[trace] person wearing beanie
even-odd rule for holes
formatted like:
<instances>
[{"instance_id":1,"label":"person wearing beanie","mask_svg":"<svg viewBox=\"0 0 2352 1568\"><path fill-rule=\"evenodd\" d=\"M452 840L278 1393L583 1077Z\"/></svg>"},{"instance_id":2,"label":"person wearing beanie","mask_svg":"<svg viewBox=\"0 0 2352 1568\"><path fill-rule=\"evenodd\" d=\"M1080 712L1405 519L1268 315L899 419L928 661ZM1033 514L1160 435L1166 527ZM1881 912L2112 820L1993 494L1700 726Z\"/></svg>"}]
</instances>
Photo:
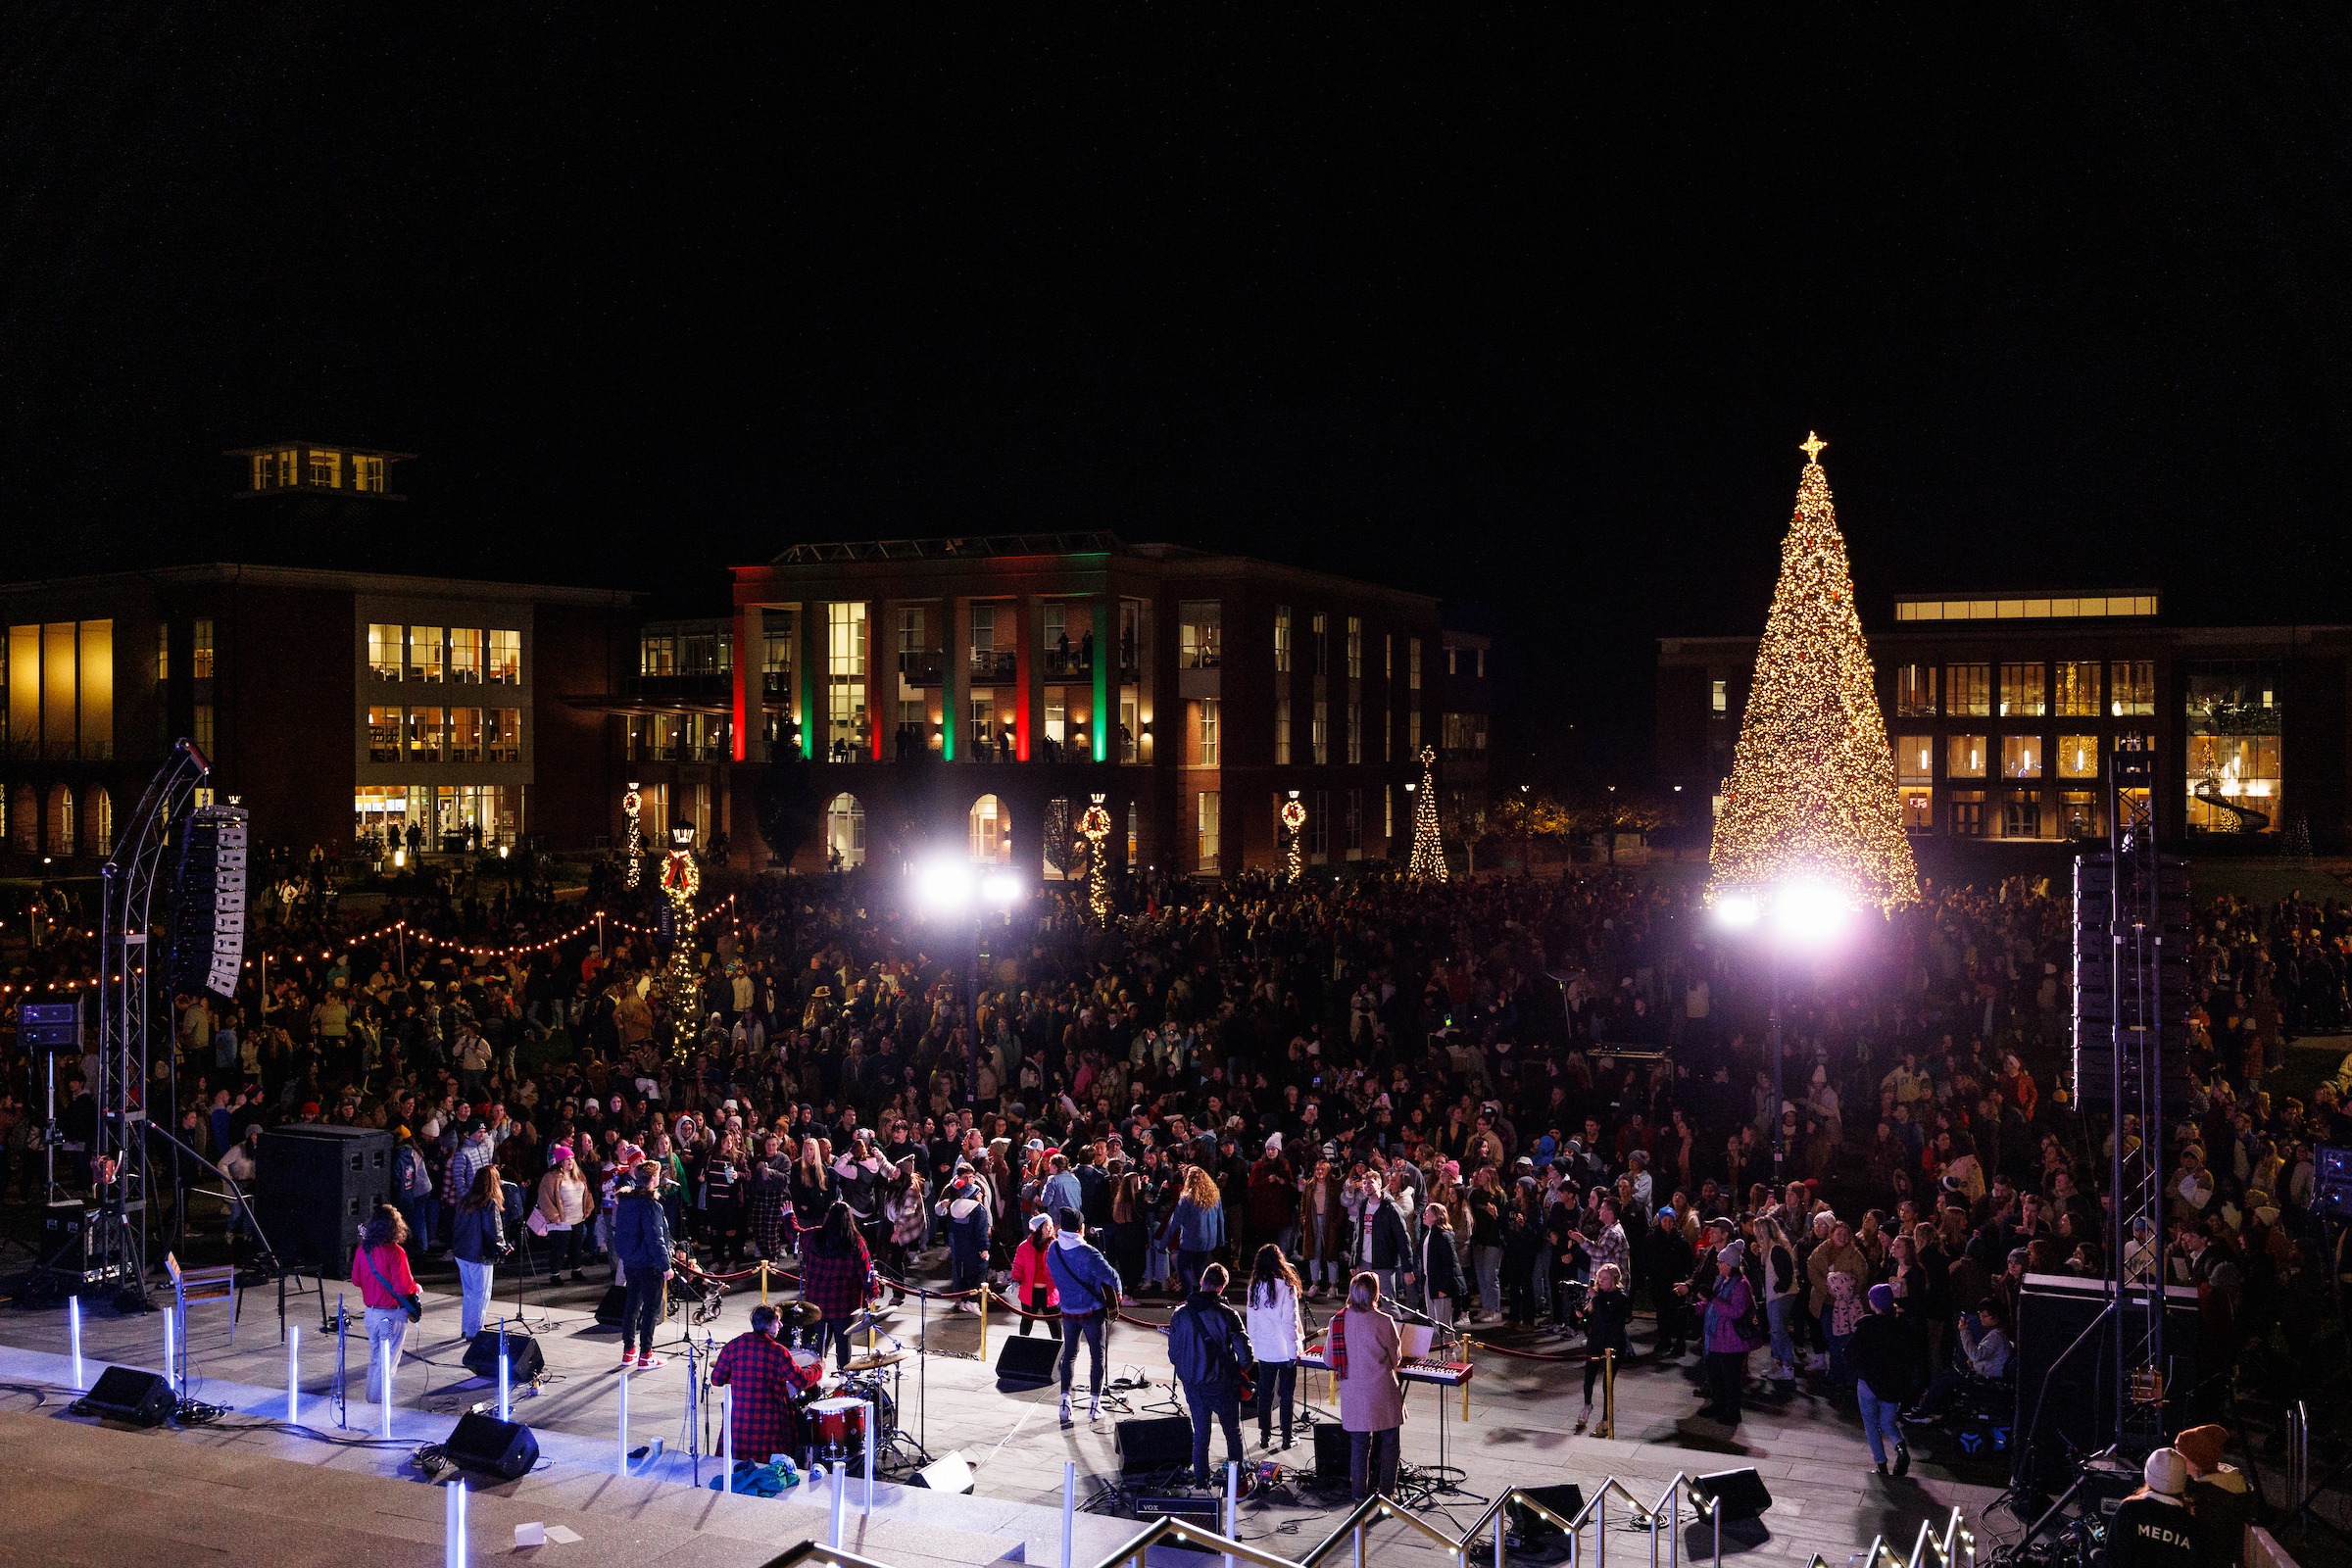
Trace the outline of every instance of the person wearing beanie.
<instances>
[{"instance_id":1,"label":"person wearing beanie","mask_svg":"<svg viewBox=\"0 0 2352 1568\"><path fill-rule=\"evenodd\" d=\"M1013 1248L1010 1274L1021 1318L1020 1337L1028 1338L1034 1325L1042 1321L1050 1338L1057 1342L1062 1338L1058 1293L1052 1278L1048 1258L1056 1231L1051 1214L1040 1212L1029 1217L1027 1238Z\"/></svg>"},{"instance_id":2,"label":"person wearing beanie","mask_svg":"<svg viewBox=\"0 0 2352 1568\"><path fill-rule=\"evenodd\" d=\"M1067 1205L1060 1210L1052 1248L1046 1259L1065 1327L1057 1368L1061 1395L1058 1419L1065 1428L1073 1424L1071 1401L1077 1351L1082 1341L1089 1348L1090 1421L1100 1420L1104 1374L1105 1339L1108 1317L1123 1296L1122 1280L1109 1260L1088 1241L1082 1210Z\"/></svg>"},{"instance_id":3,"label":"person wearing beanie","mask_svg":"<svg viewBox=\"0 0 2352 1568\"><path fill-rule=\"evenodd\" d=\"M1855 1330L1845 1351L1857 1378L1856 1393L1867 1439L1880 1475L1888 1475L1888 1447L1892 1449L1892 1475L1906 1474L1911 1458L1897 1420L1901 1409L1918 1392L1918 1369L1924 1358L1924 1342L1908 1317L1896 1314L1896 1291L1890 1283L1872 1285L1867 1295L1869 1312Z\"/></svg>"},{"instance_id":4,"label":"person wearing beanie","mask_svg":"<svg viewBox=\"0 0 2352 1568\"><path fill-rule=\"evenodd\" d=\"M1713 1255L1717 1278L1705 1304L1702 1346L1709 1401L1700 1413L1730 1426L1739 1424L1748 1352L1754 1348L1744 1325L1754 1301L1744 1271L1745 1244L1735 1238L1721 1247Z\"/></svg>"},{"instance_id":5,"label":"person wearing beanie","mask_svg":"<svg viewBox=\"0 0 2352 1568\"><path fill-rule=\"evenodd\" d=\"M2197 1524L2186 1503L2188 1473L2185 1460L2177 1448L2161 1447L2151 1452L2143 1467L2144 1485L2117 1506L2107 1531L2109 1568L2195 1568L2200 1559Z\"/></svg>"},{"instance_id":6,"label":"person wearing beanie","mask_svg":"<svg viewBox=\"0 0 2352 1568\"><path fill-rule=\"evenodd\" d=\"M2256 1498L2244 1473L2225 1462L2222 1454L2230 1434L2223 1426L2208 1424L2183 1430L2173 1443L2185 1463L2188 1479L2185 1495L2196 1521L2200 1560L2208 1568L2224 1568L2244 1561L2245 1528L2253 1522Z\"/></svg>"}]
</instances>

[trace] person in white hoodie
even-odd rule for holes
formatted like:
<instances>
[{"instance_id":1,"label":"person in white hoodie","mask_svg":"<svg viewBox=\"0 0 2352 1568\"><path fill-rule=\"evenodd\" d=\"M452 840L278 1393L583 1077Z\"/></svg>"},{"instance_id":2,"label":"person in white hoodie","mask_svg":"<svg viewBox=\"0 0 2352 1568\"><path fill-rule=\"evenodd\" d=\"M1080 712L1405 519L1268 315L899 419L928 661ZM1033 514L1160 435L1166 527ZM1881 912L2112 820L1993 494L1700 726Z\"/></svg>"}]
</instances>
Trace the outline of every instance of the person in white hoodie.
<instances>
[{"instance_id":1,"label":"person in white hoodie","mask_svg":"<svg viewBox=\"0 0 2352 1568\"><path fill-rule=\"evenodd\" d=\"M1251 1353L1256 1363L1256 1391L1260 1447L1271 1447L1275 1407L1279 1403L1283 1449L1293 1443L1293 1404L1303 1340L1301 1281L1279 1247L1267 1243L1256 1251L1249 1290L1245 1319Z\"/></svg>"}]
</instances>

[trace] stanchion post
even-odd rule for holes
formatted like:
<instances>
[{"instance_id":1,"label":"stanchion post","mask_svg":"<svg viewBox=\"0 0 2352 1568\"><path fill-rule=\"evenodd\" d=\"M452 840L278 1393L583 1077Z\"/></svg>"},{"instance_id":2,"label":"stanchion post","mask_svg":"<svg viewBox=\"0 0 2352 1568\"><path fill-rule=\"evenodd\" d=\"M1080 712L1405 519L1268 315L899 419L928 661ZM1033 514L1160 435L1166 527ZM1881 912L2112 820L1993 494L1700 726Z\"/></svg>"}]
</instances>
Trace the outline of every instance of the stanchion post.
<instances>
[{"instance_id":1,"label":"stanchion post","mask_svg":"<svg viewBox=\"0 0 2352 1568\"><path fill-rule=\"evenodd\" d=\"M1603 1406L1601 1435L1614 1439L1614 1351L1612 1348L1603 1350Z\"/></svg>"},{"instance_id":2,"label":"stanchion post","mask_svg":"<svg viewBox=\"0 0 2352 1568\"><path fill-rule=\"evenodd\" d=\"M1462 1418L1465 1423L1470 1420L1470 1377L1466 1374L1460 1386ZM1472 1353L1476 1348L1474 1342L1465 1338L1461 1343L1464 1367L1469 1367L1472 1363Z\"/></svg>"},{"instance_id":3,"label":"stanchion post","mask_svg":"<svg viewBox=\"0 0 2352 1568\"><path fill-rule=\"evenodd\" d=\"M769 1262L763 1258L760 1264L760 1304L765 1305L770 1304Z\"/></svg>"},{"instance_id":4,"label":"stanchion post","mask_svg":"<svg viewBox=\"0 0 2352 1568\"><path fill-rule=\"evenodd\" d=\"M985 1275L979 1290L979 1360L985 1368L988 1358L988 1313L991 1293Z\"/></svg>"},{"instance_id":5,"label":"stanchion post","mask_svg":"<svg viewBox=\"0 0 2352 1568\"><path fill-rule=\"evenodd\" d=\"M734 1460L734 1444L731 1421L731 1390L723 1386L720 1390L722 1440L723 1491L731 1494L734 1490L735 1469Z\"/></svg>"}]
</instances>

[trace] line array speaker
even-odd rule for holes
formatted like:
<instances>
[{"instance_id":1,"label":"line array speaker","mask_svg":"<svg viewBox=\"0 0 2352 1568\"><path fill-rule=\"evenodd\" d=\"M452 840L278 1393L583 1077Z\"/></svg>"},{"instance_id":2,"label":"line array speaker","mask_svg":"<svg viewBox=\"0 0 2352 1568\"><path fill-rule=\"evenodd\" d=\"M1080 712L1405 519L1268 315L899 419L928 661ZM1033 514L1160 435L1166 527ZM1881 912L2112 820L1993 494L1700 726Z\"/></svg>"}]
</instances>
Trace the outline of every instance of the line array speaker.
<instances>
[{"instance_id":1,"label":"line array speaker","mask_svg":"<svg viewBox=\"0 0 2352 1568\"><path fill-rule=\"evenodd\" d=\"M249 814L242 807L207 806L196 808L184 829L175 896L169 974L174 993L192 996L207 989L223 998L233 997L241 969L246 916Z\"/></svg>"}]
</instances>

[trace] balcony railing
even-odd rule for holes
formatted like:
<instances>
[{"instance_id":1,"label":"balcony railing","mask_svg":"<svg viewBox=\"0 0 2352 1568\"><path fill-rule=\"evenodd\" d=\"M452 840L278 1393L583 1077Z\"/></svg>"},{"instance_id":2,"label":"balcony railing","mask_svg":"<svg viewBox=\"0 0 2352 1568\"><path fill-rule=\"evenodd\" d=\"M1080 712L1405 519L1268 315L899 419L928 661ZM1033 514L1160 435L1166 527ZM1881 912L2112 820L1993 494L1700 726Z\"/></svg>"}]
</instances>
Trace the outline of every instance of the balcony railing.
<instances>
[{"instance_id":1,"label":"balcony railing","mask_svg":"<svg viewBox=\"0 0 2352 1568\"><path fill-rule=\"evenodd\" d=\"M898 653L898 670L901 678L910 685L923 686L941 684L944 667L944 655L937 650L923 651L908 650Z\"/></svg>"},{"instance_id":2,"label":"balcony railing","mask_svg":"<svg viewBox=\"0 0 2352 1568\"><path fill-rule=\"evenodd\" d=\"M1073 648L1050 648L1043 653L1044 669L1049 678L1079 676L1091 677L1093 666L1093 652L1090 645Z\"/></svg>"},{"instance_id":3,"label":"balcony railing","mask_svg":"<svg viewBox=\"0 0 2352 1568\"><path fill-rule=\"evenodd\" d=\"M969 656L969 667L972 679L979 684L1011 681L1017 677L1017 657L1014 652L983 649L972 649Z\"/></svg>"}]
</instances>

